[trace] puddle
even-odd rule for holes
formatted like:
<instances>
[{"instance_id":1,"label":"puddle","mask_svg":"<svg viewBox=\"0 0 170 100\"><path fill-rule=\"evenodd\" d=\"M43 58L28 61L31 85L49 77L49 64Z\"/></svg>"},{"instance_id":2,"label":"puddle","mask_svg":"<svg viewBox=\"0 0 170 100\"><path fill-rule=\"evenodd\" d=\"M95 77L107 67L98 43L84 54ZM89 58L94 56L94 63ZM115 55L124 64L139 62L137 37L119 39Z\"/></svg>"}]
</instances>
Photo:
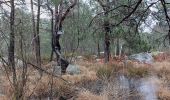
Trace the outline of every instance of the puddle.
<instances>
[{"instance_id":1,"label":"puddle","mask_svg":"<svg viewBox=\"0 0 170 100\"><path fill-rule=\"evenodd\" d=\"M129 79L126 77L122 75L120 76L119 77L120 86L127 91L128 89L129 93L129 94L133 94L134 95L129 97L130 99L131 100L158 100L157 98L156 91L157 91L156 87L157 87L154 81L155 79L155 77L144 78L140 79Z\"/></svg>"},{"instance_id":2,"label":"puddle","mask_svg":"<svg viewBox=\"0 0 170 100\"><path fill-rule=\"evenodd\" d=\"M144 100L159 100L157 98L156 91L157 91L155 82L154 82L152 77L150 77L150 78L142 80L140 82L138 90L142 93Z\"/></svg>"}]
</instances>

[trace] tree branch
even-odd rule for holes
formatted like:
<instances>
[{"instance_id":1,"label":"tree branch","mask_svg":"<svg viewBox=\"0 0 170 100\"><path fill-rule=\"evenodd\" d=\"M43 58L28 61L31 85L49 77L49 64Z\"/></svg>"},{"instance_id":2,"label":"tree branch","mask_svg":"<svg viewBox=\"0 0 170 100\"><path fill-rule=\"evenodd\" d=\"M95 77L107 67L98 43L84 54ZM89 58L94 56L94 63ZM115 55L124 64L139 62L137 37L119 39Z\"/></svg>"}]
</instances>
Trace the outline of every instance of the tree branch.
<instances>
[{"instance_id":1,"label":"tree branch","mask_svg":"<svg viewBox=\"0 0 170 100\"><path fill-rule=\"evenodd\" d=\"M165 0L160 0L163 7L166 18L167 23L169 28L168 33L165 39L164 38L164 43L165 41L168 36L169 42L170 45L170 18L168 14Z\"/></svg>"},{"instance_id":2,"label":"tree branch","mask_svg":"<svg viewBox=\"0 0 170 100\"><path fill-rule=\"evenodd\" d=\"M137 9L142 2L142 0L139 0L136 5L134 9L126 16L118 23L114 25L111 26L116 26L120 25L120 24L131 16Z\"/></svg>"},{"instance_id":3,"label":"tree branch","mask_svg":"<svg viewBox=\"0 0 170 100\"><path fill-rule=\"evenodd\" d=\"M61 19L61 22L59 23L62 23L72 8L77 4L77 0L74 0L74 1L71 6L68 7Z\"/></svg>"}]
</instances>

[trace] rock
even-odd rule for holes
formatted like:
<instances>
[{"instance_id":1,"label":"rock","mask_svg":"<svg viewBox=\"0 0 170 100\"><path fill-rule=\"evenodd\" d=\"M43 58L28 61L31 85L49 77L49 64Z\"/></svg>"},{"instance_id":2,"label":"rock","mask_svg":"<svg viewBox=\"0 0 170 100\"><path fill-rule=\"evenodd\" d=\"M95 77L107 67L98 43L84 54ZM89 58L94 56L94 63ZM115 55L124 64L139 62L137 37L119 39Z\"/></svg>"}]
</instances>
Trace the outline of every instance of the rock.
<instances>
[{"instance_id":1,"label":"rock","mask_svg":"<svg viewBox=\"0 0 170 100\"><path fill-rule=\"evenodd\" d=\"M19 67L23 67L23 61L19 59L15 59L16 66Z\"/></svg>"},{"instance_id":2,"label":"rock","mask_svg":"<svg viewBox=\"0 0 170 100\"><path fill-rule=\"evenodd\" d=\"M85 57L81 56L77 56L76 59L78 61L84 61L85 59Z\"/></svg>"},{"instance_id":3,"label":"rock","mask_svg":"<svg viewBox=\"0 0 170 100\"><path fill-rule=\"evenodd\" d=\"M23 61L17 58L15 58L15 66L19 68L23 66ZM3 62L1 58L0 59L0 66L3 66L4 63L6 67L7 66L6 63ZM7 62L8 62L8 58L7 57L3 57L3 59Z\"/></svg>"},{"instance_id":4,"label":"rock","mask_svg":"<svg viewBox=\"0 0 170 100\"><path fill-rule=\"evenodd\" d=\"M99 63L104 63L104 59L96 59L96 62Z\"/></svg>"},{"instance_id":5,"label":"rock","mask_svg":"<svg viewBox=\"0 0 170 100\"><path fill-rule=\"evenodd\" d=\"M103 59L96 59L96 62L99 62Z\"/></svg>"},{"instance_id":6,"label":"rock","mask_svg":"<svg viewBox=\"0 0 170 100\"><path fill-rule=\"evenodd\" d=\"M136 60L142 63L146 63L149 64L153 63L154 60L151 53L141 53L137 54L134 54L130 56L129 57L130 60Z\"/></svg>"},{"instance_id":7,"label":"rock","mask_svg":"<svg viewBox=\"0 0 170 100\"><path fill-rule=\"evenodd\" d=\"M97 55L92 55L93 60L94 59L97 59Z\"/></svg>"},{"instance_id":8,"label":"rock","mask_svg":"<svg viewBox=\"0 0 170 100\"><path fill-rule=\"evenodd\" d=\"M77 56L77 59L83 59L83 56Z\"/></svg>"},{"instance_id":9,"label":"rock","mask_svg":"<svg viewBox=\"0 0 170 100\"><path fill-rule=\"evenodd\" d=\"M77 65L73 65L69 64L66 70L66 74L67 73L71 75L80 74L80 70L78 66ZM57 66L56 64L54 72L56 76L57 75L61 75L61 66Z\"/></svg>"},{"instance_id":10,"label":"rock","mask_svg":"<svg viewBox=\"0 0 170 100\"><path fill-rule=\"evenodd\" d=\"M102 52L100 52L100 57L103 58L104 58L104 51Z\"/></svg>"},{"instance_id":11,"label":"rock","mask_svg":"<svg viewBox=\"0 0 170 100\"><path fill-rule=\"evenodd\" d=\"M80 74L80 71L79 66L75 65L72 65L70 63L66 70L67 73L72 75L76 74Z\"/></svg>"}]
</instances>

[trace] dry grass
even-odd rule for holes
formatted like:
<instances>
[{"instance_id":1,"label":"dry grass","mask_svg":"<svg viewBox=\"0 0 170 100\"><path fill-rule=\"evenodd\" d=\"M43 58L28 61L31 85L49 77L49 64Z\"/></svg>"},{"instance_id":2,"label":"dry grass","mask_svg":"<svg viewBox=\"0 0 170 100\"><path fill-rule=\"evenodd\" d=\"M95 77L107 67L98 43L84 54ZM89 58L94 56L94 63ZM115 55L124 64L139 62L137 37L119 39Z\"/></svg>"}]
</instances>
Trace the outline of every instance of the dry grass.
<instances>
[{"instance_id":1,"label":"dry grass","mask_svg":"<svg viewBox=\"0 0 170 100\"><path fill-rule=\"evenodd\" d=\"M125 74L131 77L144 77L148 75L151 70L150 69L150 65L137 63L137 62L128 61L126 65L126 67L123 62L119 62L119 63L115 62L107 64L96 63L87 61L80 61L75 63L80 66L79 67L81 72L79 75L71 75L67 74L62 76L62 78L71 82L71 84L66 84L62 81L60 79L54 78L53 88L54 94L57 98L59 97L70 98L74 97L77 100L110 100L114 99L116 100L120 100L123 98L131 97L128 91L121 91L123 90L118 81L114 80L117 73ZM51 76L44 74L42 78L38 81L39 77L38 71L33 70L35 69L29 68L28 71L28 81L24 92L25 92L24 96L27 97L31 96L36 97L44 97L49 96L50 88L50 84ZM169 100L165 98L170 98L170 96L168 88L167 87L169 83L170 85L170 63L168 62L155 62L152 66L152 71L157 75L159 76L161 80L160 84L165 87L167 88L166 90L162 89L159 89L158 94L158 95L161 99L159 100ZM3 84L0 84L4 87L0 88L3 90L4 96L0 96L0 100L10 100L12 95L11 95L13 91L7 78L3 75L1 75L0 78L1 79ZM91 86L88 82L95 83L91 85L98 85L95 80L101 80L106 83L102 89L103 89L99 94L95 94L94 92L83 87L83 88L78 87L79 85L80 87L83 83L89 86ZM51 69L55 64L55 62L51 62L45 66L45 70ZM21 73L21 70L16 73ZM77 86L78 88L78 93L76 93L77 90ZM113 75L113 80L109 77L112 77Z\"/></svg>"},{"instance_id":2,"label":"dry grass","mask_svg":"<svg viewBox=\"0 0 170 100\"><path fill-rule=\"evenodd\" d=\"M80 66L82 65L79 66L81 73L82 74L76 75L69 75L67 74L62 76L63 78L69 81L73 84L75 84L83 80L96 80L97 78L96 73L97 72L93 70L89 70L91 69L86 67L87 66Z\"/></svg>"},{"instance_id":3,"label":"dry grass","mask_svg":"<svg viewBox=\"0 0 170 100\"><path fill-rule=\"evenodd\" d=\"M146 67L129 67L128 69L127 67L128 73L126 74L130 77L133 77L140 78L148 76L149 72L148 68Z\"/></svg>"},{"instance_id":4,"label":"dry grass","mask_svg":"<svg viewBox=\"0 0 170 100\"><path fill-rule=\"evenodd\" d=\"M7 96L3 95L4 96L0 96L0 100L10 100Z\"/></svg>"},{"instance_id":5,"label":"dry grass","mask_svg":"<svg viewBox=\"0 0 170 100\"><path fill-rule=\"evenodd\" d=\"M157 93L159 100L169 100L170 98L170 86L169 88L170 84L170 62L166 61L162 61L164 62L155 62L153 65L153 72L157 75L161 82L159 89Z\"/></svg>"},{"instance_id":6,"label":"dry grass","mask_svg":"<svg viewBox=\"0 0 170 100\"><path fill-rule=\"evenodd\" d=\"M169 90L166 88L160 88L158 92L157 91L158 99L161 100L169 100L170 98L170 90Z\"/></svg>"},{"instance_id":7,"label":"dry grass","mask_svg":"<svg viewBox=\"0 0 170 100\"><path fill-rule=\"evenodd\" d=\"M163 68L165 68L169 70L170 70L170 62L166 61L162 61L164 62L156 62L153 64L153 68L157 70L159 70Z\"/></svg>"},{"instance_id":8,"label":"dry grass","mask_svg":"<svg viewBox=\"0 0 170 100\"><path fill-rule=\"evenodd\" d=\"M113 71L113 67L109 66L102 66L104 67L100 67L97 71L97 73L96 73L98 77L102 79L105 78L109 79L111 76Z\"/></svg>"},{"instance_id":9,"label":"dry grass","mask_svg":"<svg viewBox=\"0 0 170 100\"><path fill-rule=\"evenodd\" d=\"M99 95L94 94L87 90L84 90L79 93L77 98L75 99L78 100L109 100L107 98Z\"/></svg>"},{"instance_id":10,"label":"dry grass","mask_svg":"<svg viewBox=\"0 0 170 100\"><path fill-rule=\"evenodd\" d=\"M71 75L67 74L62 76L62 78L63 78L68 81L72 83L70 84L65 84L63 81L56 78L54 78L53 89L54 92L57 97L62 97L60 96L67 98L71 97L71 96L75 95L74 92L75 94L74 84L76 84L84 81L95 80L97 79L96 72L91 70L88 70L90 69L84 66L80 66L81 74L77 75ZM49 95L50 87L49 83L51 79L51 76L47 75L44 75L39 82L36 81L38 77L37 78L38 74L36 72L32 71L29 72L29 76L28 80L29 82L27 84L27 96L29 96L32 92L32 96L37 97L44 97L48 95ZM45 68L50 69L51 64L56 64L53 62L50 64L46 65L47 67Z\"/></svg>"},{"instance_id":11,"label":"dry grass","mask_svg":"<svg viewBox=\"0 0 170 100\"><path fill-rule=\"evenodd\" d=\"M157 76L162 80L164 84L170 85L170 62L165 62L167 61L163 62L157 62L153 64L153 68L154 74L155 72Z\"/></svg>"}]
</instances>

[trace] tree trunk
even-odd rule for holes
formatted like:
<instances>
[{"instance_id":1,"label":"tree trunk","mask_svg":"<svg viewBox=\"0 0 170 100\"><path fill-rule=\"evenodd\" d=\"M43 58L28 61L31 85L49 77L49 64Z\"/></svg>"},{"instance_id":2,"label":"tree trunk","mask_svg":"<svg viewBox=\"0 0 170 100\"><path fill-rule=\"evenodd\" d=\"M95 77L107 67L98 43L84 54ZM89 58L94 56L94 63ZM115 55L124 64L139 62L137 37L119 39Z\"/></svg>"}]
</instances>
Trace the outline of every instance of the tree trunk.
<instances>
[{"instance_id":1,"label":"tree trunk","mask_svg":"<svg viewBox=\"0 0 170 100\"><path fill-rule=\"evenodd\" d=\"M40 16L40 0L38 0L38 5L37 20L37 27L35 24L34 7L33 9L33 0L30 0L31 4L31 8L32 18L32 22L33 36L33 52L35 52L36 63L38 67L41 67L41 60L40 47L40 43L39 30Z\"/></svg>"},{"instance_id":2,"label":"tree trunk","mask_svg":"<svg viewBox=\"0 0 170 100\"><path fill-rule=\"evenodd\" d=\"M104 45L104 51L105 59L105 63L109 62L110 54L110 39L109 35L111 31L110 26L109 20L108 19L109 15L108 10L110 9L110 5L108 4L110 4L110 0L107 0L107 7L105 8L104 6L103 10L106 11L104 14L106 18L104 22L104 28L105 32L104 41L105 42Z\"/></svg>"},{"instance_id":3,"label":"tree trunk","mask_svg":"<svg viewBox=\"0 0 170 100\"><path fill-rule=\"evenodd\" d=\"M119 38L117 38L116 44L117 48L116 51L116 55L119 56L120 47L118 46L120 46L119 43Z\"/></svg>"},{"instance_id":4,"label":"tree trunk","mask_svg":"<svg viewBox=\"0 0 170 100\"><path fill-rule=\"evenodd\" d=\"M11 7L10 20L10 41L8 50L9 54L8 56L9 64L12 69L12 71L16 72L15 71L15 59L14 54L15 50L14 52L15 46L15 40L14 25L14 19L15 21L14 15L15 11L14 13L15 9L14 4L14 0L11 0L10 3L11 3Z\"/></svg>"},{"instance_id":5,"label":"tree trunk","mask_svg":"<svg viewBox=\"0 0 170 100\"><path fill-rule=\"evenodd\" d=\"M61 54L61 50L60 41L59 43L60 35L62 35L57 33L60 31L62 31L62 23L72 8L76 5L77 1L78 0L75 0L72 4L72 5L68 7L64 13L63 15L63 9L62 5L63 3L61 0L60 7L62 7L58 9L58 5L55 5L55 27L54 25L55 32L53 32L52 39L52 50L51 57L53 56L53 52L55 52L57 59L58 65L61 66L62 73L65 73L66 71L67 65L68 67L69 62L62 57Z\"/></svg>"},{"instance_id":6,"label":"tree trunk","mask_svg":"<svg viewBox=\"0 0 170 100\"><path fill-rule=\"evenodd\" d=\"M63 74L66 73L66 68L68 67L69 63L68 61L64 59L61 55L61 48L59 40L60 38L60 34L57 34L58 31L61 31L62 30L62 26L60 23L58 30L56 33L54 41L54 50L56 51L54 51L56 55L57 59L57 62L60 67L61 65L61 71Z\"/></svg>"},{"instance_id":7,"label":"tree trunk","mask_svg":"<svg viewBox=\"0 0 170 100\"><path fill-rule=\"evenodd\" d=\"M110 29L110 25L108 19L106 19L104 23L105 34L104 43L105 41L104 46L104 51L105 59L105 63L109 62L110 52L110 40L109 35L111 31ZM105 13L105 16L108 16L108 13Z\"/></svg>"},{"instance_id":8,"label":"tree trunk","mask_svg":"<svg viewBox=\"0 0 170 100\"><path fill-rule=\"evenodd\" d=\"M60 34L57 33L60 31L62 31L62 24L60 20L60 17L58 16L62 16L58 14L60 14L58 11L58 6L55 6L55 32L53 32L52 39L52 53L53 51L56 55L58 65L61 66L62 73L65 73L66 71L66 69L68 65L69 64L67 60L64 59L61 55L61 51L60 40L59 42L60 38ZM50 55L53 56L53 53Z\"/></svg>"},{"instance_id":9,"label":"tree trunk","mask_svg":"<svg viewBox=\"0 0 170 100\"><path fill-rule=\"evenodd\" d=\"M97 42L97 55L99 59L100 57L100 48L99 39Z\"/></svg>"},{"instance_id":10,"label":"tree trunk","mask_svg":"<svg viewBox=\"0 0 170 100\"><path fill-rule=\"evenodd\" d=\"M38 0L38 7L37 18L37 22L36 33L35 44L36 56L37 66L40 67L41 67L41 60L40 47L40 42L39 31L40 17L40 0Z\"/></svg>"},{"instance_id":11,"label":"tree trunk","mask_svg":"<svg viewBox=\"0 0 170 100\"><path fill-rule=\"evenodd\" d=\"M52 44L53 40L54 28L54 24L53 19L54 21L53 15L53 11L50 13L52 14L51 23L51 37L52 41L51 42L51 46L53 46L53 42ZM53 57L53 51L55 50L52 50L51 53L50 61L52 61Z\"/></svg>"},{"instance_id":12,"label":"tree trunk","mask_svg":"<svg viewBox=\"0 0 170 100\"><path fill-rule=\"evenodd\" d=\"M54 34L54 14L52 8L49 7L48 3L47 6L51 13L51 16L53 16L51 17L51 39L52 41L51 41L51 45L53 47L53 40L55 40L53 39L54 37L53 37L53 34ZM53 58L53 54L54 52L53 52L54 50L51 51L51 57L50 57L50 61L52 61ZM52 48L53 49L53 48Z\"/></svg>"},{"instance_id":13,"label":"tree trunk","mask_svg":"<svg viewBox=\"0 0 170 100\"><path fill-rule=\"evenodd\" d=\"M8 53L8 59L10 67L12 71L13 84L14 88L14 98L17 100L19 100L19 96L17 92L18 92L17 89L18 91L17 80L16 72L15 63L15 59L14 55L15 51L15 35L14 30L15 16L14 18L15 14L15 11L14 0L10 0L11 7L10 18L10 39L8 51L9 55Z\"/></svg>"},{"instance_id":14,"label":"tree trunk","mask_svg":"<svg viewBox=\"0 0 170 100\"><path fill-rule=\"evenodd\" d=\"M120 58L122 54L122 44L120 44L119 56Z\"/></svg>"},{"instance_id":15,"label":"tree trunk","mask_svg":"<svg viewBox=\"0 0 170 100\"><path fill-rule=\"evenodd\" d=\"M51 57L50 57L50 61L52 61L55 50L55 45L56 45L56 42L57 40L56 40L57 32L58 32L58 22L59 22L59 16L58 15L59 13L58 13L58 5L55 5L55 26L53 26L54 25L53 21L51 22L51 26L53 26L53 32L52 32L52 37L51 37L51 47L52 47L52 51L51 51ZM58 60L58 56L56 55ZM58 36L59 39L59 36ZM54 18L52 17L52 18ZM53 25L52 24L53 24ZM51 28L52 28L52 27ZM51 29L52 30L52 29Z\"/></svg>"},{"instance_id":16,"label":"tree trunk","mask_svg":"<svg viewBox=\"0 0 170 100\"><path fill-rule=\"evenodd\" d=\"M35 50L35 41L36 35L36 31L35 26L36 28L35 24L35 20L34 11L33 4L33 0L30 0L31 4L31 8L32 18L32 29L33 33L32 46L32 50L33 56L37 56L35 54L36 51Z\"/></svg>"}]
</instances>

